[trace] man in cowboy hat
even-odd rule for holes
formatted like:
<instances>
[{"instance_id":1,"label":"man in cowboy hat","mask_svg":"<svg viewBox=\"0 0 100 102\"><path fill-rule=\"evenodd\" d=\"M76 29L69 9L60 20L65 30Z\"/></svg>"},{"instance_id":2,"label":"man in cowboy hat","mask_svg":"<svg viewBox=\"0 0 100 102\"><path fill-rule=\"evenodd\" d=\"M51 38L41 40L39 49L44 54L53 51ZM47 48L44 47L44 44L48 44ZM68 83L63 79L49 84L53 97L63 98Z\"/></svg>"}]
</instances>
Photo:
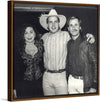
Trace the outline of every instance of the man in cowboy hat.
<instances>
[{"instance_id":1,"label":"man in cowboy hat","mask_svg":"<svg viewBox=\"0 0 100 102\"><path fill-rule=\"evenodd\" d=\"M63 15L58 15L55 9L51 9L49 13L50 14L47 14L41 15L40 20L39 18L41 26L45 29L49 31L49 32L44 34L42 37L44 44L44 51L45 49L44 56L44 66L46 70L44 73L43 78L43 87L44 95L61 95L68 94L67 88L66 71L65 66L66 68L66 61L67 51L67 47L66 47L69 40L70 40L70 36L68 32L66 31L61 31L61 30L64 26L66 23L66 17ZM90 35L89 37L91 37Z\"/></svg>"}]
</instances>

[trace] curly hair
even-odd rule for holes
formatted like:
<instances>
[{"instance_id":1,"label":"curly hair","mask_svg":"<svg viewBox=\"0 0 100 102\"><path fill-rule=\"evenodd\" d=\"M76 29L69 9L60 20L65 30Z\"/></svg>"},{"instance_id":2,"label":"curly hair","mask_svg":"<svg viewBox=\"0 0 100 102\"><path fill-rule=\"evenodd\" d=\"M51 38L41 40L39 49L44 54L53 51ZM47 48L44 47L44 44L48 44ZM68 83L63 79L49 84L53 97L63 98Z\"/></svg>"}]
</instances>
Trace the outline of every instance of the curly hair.
<instances>
[{"instance_id":1,"label":"curly hair","mask_svg":"<svg viewBox=\"0 0 100 102\"><path fill-rule=\"evenodd\" d=\"M19 50L22 50L24 48L25 44L24 34L27 27L32 27L36 34L35 37L34 41L35 39L35 41L39 39L39 35L35 26L36 25L26 23L24 24L22 24L22 25L15 33L16 38L14 39L16 40L15 45Z\"/></svg>"}]
</instances>

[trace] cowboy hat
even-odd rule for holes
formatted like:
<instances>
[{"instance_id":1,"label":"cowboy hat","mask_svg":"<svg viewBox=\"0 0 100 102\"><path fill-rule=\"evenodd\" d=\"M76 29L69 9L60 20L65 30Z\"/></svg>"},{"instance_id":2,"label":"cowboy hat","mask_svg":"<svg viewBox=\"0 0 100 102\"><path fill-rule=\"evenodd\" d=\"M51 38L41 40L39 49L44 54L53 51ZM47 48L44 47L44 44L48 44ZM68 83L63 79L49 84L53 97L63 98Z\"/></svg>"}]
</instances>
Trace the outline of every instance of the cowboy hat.
<instances>
[{"instance_id":1,"label":"cowboy hat","mask_svg":"<svg viewBox=\"0 0 100 102\"><path fill-rule=\"evenodd\" d=\"M41 25L44 29L48 30L47 18L53 16L57 16L59 19L60 20L59 25L61 29L63 28L66 22L66 17L63 15L58 15L55 9L51 9L49 13L50 14L42 14L40 17L39 21Z\"/></svg>"}]
</instances>

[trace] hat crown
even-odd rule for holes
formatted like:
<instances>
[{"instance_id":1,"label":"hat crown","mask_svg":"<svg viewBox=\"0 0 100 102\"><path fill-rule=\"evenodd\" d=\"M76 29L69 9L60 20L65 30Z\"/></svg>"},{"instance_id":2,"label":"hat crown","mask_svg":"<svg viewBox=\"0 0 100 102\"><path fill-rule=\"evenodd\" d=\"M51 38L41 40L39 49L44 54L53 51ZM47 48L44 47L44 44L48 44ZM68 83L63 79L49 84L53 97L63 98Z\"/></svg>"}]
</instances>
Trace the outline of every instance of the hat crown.
<instances>
[{"instance_id":1,"label":"hat crown","mask_svg":"<svg viewBox=\"0 0 100 102\"><path fill-rule=\"evenodd\" d=\"M39 19L39 21L42 27L47 30L49 31L47 22L47 18L53 16L57 16L59 19L59 23L60 29L62 29L66 23L66 17L63 15L58 14L55 9L51 9L48 14L42 14Z\"/></svg>"},{"instance_id":2,"label":"hat crown","mask_svg":"<svg viewBox=\"0 0 100 102\"><path fill-rule=\"evenodd\" d=\"M58 15L55 9L51 9L49 13L49 15Z\"/></svg>"}]
</instances>

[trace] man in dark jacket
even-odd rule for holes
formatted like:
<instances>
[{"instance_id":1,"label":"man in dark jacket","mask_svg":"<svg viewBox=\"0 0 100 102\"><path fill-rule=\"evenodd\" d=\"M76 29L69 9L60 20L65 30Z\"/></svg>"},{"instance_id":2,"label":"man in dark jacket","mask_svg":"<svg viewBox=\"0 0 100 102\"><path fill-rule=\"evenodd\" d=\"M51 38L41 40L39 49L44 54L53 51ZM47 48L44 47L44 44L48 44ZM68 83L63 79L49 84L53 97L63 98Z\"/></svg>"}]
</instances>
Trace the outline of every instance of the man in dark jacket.
<instances>
[{"instance_id":1,"label":"man in dark jacket","mask_svg":"<svg viewBox=\"0 0 100 102\"><path fill-rule=\"evenodd\" d=\"M68 48L67 65L68 81L68 90L69 94L87 93L92 93L96 92L95 84L95 82L97 87L97 61L96 52L94 44L91 44L84 39L82 38L81 33L81 28L80 24L81 22L79 18L75 17L72 17L69 19L68 26L69 24L68 29L70 33L72 38L68 43Z\"/></svg>"}]
</instances>

